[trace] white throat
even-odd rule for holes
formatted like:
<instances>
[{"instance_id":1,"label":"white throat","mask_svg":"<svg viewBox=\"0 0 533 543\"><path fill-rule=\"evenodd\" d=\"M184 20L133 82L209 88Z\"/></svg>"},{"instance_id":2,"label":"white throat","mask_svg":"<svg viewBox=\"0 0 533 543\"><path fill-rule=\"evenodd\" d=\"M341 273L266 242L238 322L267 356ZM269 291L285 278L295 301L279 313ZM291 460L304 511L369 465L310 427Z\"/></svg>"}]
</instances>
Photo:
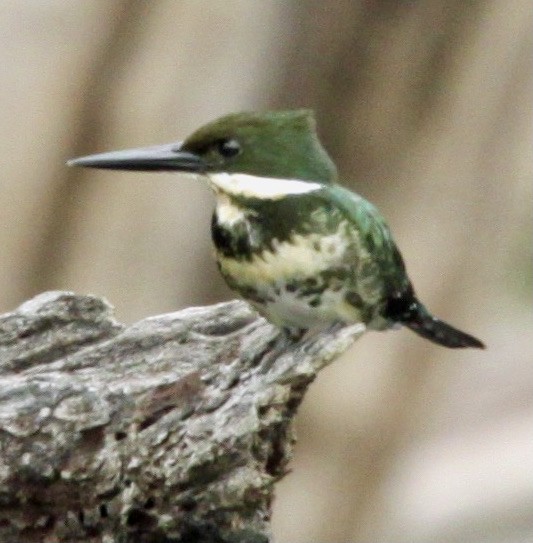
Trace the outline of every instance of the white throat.
<instances>
[{"instance_id":1,"label":"white throat","mask_svg":"<svg viewBox=\"0 0 533 543\"><path fill-rule=\"evenodd\" d=\"M211 184L215 191L219 191L234 196L241 196L247 198L269 199L276 200L291 195L305 194L319 190L324 187L321 184L313 182L301 181L294 179L283 179L258 176L236 173L232 174L226 173L215 173L208 176Z\"/></svg>"}]
</instances>

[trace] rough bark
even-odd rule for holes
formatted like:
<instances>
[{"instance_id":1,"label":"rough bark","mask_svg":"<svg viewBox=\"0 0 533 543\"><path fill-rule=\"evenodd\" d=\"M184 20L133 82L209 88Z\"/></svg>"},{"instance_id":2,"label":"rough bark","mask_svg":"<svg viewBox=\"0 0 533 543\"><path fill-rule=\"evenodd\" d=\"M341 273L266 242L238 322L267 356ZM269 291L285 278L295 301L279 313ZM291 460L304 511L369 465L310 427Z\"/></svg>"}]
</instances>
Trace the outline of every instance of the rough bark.
<instances>
[{"instance_id":1,"label":"rough bark","mask_svg":"<svg viewBox=\"0 0 533 543\"><path fill-rule=\"evenodd\" d=\"M285 475L294 440L291 422L306 390L319 371L363 332L361 327L334 329L290 345L276 329L255 314L246 303L236 301L148 318L128 327L114 320L113 309L104 299L63 292L47 292L23 304L14 312L0 316L0 540L12 543L47 542L270 542L269 522L275 482Z\"/></svg>"}]
</instances>

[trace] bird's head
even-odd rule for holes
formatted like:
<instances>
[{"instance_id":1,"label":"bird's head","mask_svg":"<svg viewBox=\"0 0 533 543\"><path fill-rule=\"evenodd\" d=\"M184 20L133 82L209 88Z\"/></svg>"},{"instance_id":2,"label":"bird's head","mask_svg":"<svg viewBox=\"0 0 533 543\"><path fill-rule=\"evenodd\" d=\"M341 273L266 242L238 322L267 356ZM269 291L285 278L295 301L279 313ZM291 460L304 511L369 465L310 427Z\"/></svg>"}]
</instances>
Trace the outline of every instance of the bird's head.
<instances>
[{"instance_id":1,"label":"bird's head","mask_svg":"<svg viewBox=\"0 0 533 543\"><path fill-rule=\"evenodd\" d=\"M112 152L82 157L69 161L69 165L119 170L158 171L171 171L201 174L212 176L219 174L240 174L261 178L269 178L326 184L335 181L337 174L335 166L318 139L314 116L311 110L290 110L261 113L237 113L222 117L198 129L182 142L146 148Z\"/></svg>"}]
</instances>

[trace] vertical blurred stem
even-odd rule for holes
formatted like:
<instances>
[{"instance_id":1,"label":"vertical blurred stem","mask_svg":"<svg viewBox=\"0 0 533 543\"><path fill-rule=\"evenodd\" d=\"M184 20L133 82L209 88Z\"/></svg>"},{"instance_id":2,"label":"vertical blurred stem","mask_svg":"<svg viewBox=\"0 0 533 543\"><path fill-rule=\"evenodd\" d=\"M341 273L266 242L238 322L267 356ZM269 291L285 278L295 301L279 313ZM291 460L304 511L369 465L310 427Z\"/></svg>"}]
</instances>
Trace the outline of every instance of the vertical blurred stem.
<instances>
[{"instance_id":1,"label":"vertical blurred stem","mask_svg":"<svg viewBox=\"0 0 533 543\"><path fill-rule=\"evenodd\" d=\"M106 41L96 48L99 54L95 55L80 81L83 86L72 132L71 146L67 156L77 156L90 148L95 148L106 124L104 104L110 95L116 76L128 61L131 51L135 49L142 36L141 30L149 10L154 5L145 0L115 0L114 5L113 27L105 37ZM41 250L34 254L32 268L33 284L28 285L28 294L42 291L47 285L54 284L54 278L59 272L58 268L65 259L59 256L65 251L67 237L75 220L72 203L78 199L85 172L79 169L70 169L61 165L53 186L54 193L49 207L45 230L42 234Z\"/></svg>"}]
</instances>

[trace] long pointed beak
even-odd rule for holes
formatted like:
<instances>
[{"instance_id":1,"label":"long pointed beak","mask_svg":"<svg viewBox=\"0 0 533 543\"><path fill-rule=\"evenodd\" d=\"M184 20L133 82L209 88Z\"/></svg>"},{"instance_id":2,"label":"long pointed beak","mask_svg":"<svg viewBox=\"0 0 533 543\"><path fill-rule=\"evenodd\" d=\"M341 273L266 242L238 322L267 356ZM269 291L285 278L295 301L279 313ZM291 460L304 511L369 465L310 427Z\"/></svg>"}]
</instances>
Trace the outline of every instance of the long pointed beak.
<instances>
[{"instance_id":1,"label":"long pointed beak","mask_svg":"<svg viewBox=\"0 0 533 543\"><path fill-rule=\"evenodd\" d=\"M67 162L67 166L76 166L103 169L143 171L163 171L202 172L206 170L206 163L196 154L181 150L181 142L161 145L144 148L131 149L98 154L72 159Z\"/></svg>"}]
</instances>

